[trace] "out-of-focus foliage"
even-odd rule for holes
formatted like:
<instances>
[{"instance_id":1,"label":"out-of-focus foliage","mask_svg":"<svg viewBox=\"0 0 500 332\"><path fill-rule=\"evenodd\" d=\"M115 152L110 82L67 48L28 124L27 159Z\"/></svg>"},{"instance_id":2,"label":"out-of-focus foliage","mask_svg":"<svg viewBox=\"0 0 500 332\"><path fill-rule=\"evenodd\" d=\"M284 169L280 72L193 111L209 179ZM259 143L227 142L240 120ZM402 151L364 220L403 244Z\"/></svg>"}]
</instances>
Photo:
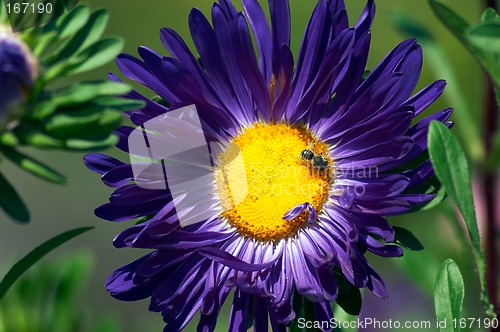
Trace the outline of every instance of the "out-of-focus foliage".
<instances>
[{"instance_id":1,"label":"out-of-focus foliage","mask_svg":"<svg viewBox=\"0 0 500 332\"><path fill-rule=\"evenodd\" d=\"M500 18L494 9L490 9L485 12L480 23L471 25L447 6L436 0L430 0L430 4L436 14L440 19L448 28L462 43L472 54L490 76L495 83L500 86L500 57L499 53L500 35L494 35L494 33L499 31Z\"/></svg>"},{"instance_id":2,"label":"out-of-focus foliage","mask_svg":"<svg viewBox=\"0 0 500 332\"><path fill-rule=\"evenodd\" d=\"M424 51L427 55L431 65L436 74L436 78L445 78L447 82L447 86L443 95L455 109L454 116L457 120L455 128L459 131L463 137L468 139L464 142L467 154L474 160L479 161L485 159L485 150L480 131L480 125L476 119L476 110L472 109L468 100L466 100L464 91L461 89L457 75L449 60L449 56L446 52L441 43L437 41L432 32L424 26L424 21L416 19L412 14L401 10L394 10L392 17L393 21L398 29L407 36L417 38L418 42L423 46ZM445 192L441 192L441 198Z\"/></svg>"},{"instance_id":3,"label":"out-of-focus foliage","mask_svg":"<svg viewBox=\"0 0 500 332\"><path fill-rule=\"evenodd\" d=\"M117 321L109 317L103 317L96 318L96 312L85 305L82 299L90 276L93 269L93 257L87 253L74 253L58 260L48 261L43 261L18 281L5 298L0 301L0 332L117 332L121 330Z\"/></svg>"},{"instance_id":4,"label":"out-of-focus foliage","mask_svg":"<svg viewBox=\"0 0 500 332\"><path fill-rule=\"evenodd\" d=\"M102 36L108 20L108 12L104 10L91 11L87 6L78 6L66 14L40 26L11 35L24 43L38 62L39 73L32 85L24 93L24 99L9 108L6 125L0 129L0 154L30 174L54 183L63 184L67 182L65 177L50 167L21 152L19 147L28 146L43 149L54 149L76 151L85 151L102 149L115 144L118 140L112 132L122 121L121 111L140 108L143 104L130 102L118 97L130 91L130 87L124 84L106 81L79 82L74 79L70 85L64 84L68 77L97 68L113 60L123 47L123 40L119 37ZM0 205L9 216L18 221L25 222L29 220L29 215L13 186L3 186L0 195ZM8 24L4 4L0 1L0 24ZM29 12L24 15L35 15Z\"/></svg>"}]
</instances>

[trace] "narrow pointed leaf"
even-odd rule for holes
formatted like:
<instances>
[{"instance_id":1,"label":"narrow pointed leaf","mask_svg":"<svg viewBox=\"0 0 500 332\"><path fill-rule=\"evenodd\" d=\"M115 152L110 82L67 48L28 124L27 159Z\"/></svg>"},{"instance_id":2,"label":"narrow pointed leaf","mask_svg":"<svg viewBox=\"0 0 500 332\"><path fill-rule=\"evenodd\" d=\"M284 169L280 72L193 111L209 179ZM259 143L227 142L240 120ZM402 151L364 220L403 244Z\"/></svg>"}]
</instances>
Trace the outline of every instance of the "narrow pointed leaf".
<instances>
[{"instance_id":1,"label":"narrow pointed leaf","mask_svg":"<svg viewBox=\"0 0 500 332\"><path fill-rule=\"evenodd\" d=\"M0 301L9 289L16 281L20 277L32 266L48 253L62 245L73 238L90 230L94 227L82 227L80 228L73 229L60 234L45 242L33 250L16 263L7 273L0 283Z\"/></svg>"},{"instance_id":2,"label":"narrow pointed leaf","mask_svg":"<svg viewBox=\"0 0 500 332\"><path fill-rule=\"evenodd\" d=\"M92 138L98 133L100 133L102 138L102 133L109 135L110 131L116 128L120 124L123 119L123 117L120 112L107 109L101 109L97 107L84 107L77 111L76 110L58 114L51 117L46 121L44 128L48 134L60 139L83 138Z\"/></svg>"},{"instance_id":3,"label":"narrow pointed leaf","mask_svg":"<svg viewBox=\"0 0 500 332\"><path fill-rule=\"evenodd\" d=\"M91 101L99 96L105 96L122 95L130 92L131 88L126 84L107 81L103 82L87 83L73 85L60 90L54 93L51 99L51 103L61 106L69 106Z\"/></svg>"},{"instance_id":4,"label":"narrow pointed leaf","mask_svg":"<svg viewBox=\"0 0 500 332\"><path fill-rule=\"evenodd\" d=\"M462 276L458 267L454 261L448 258L442 265L438 273L435 284L434 295L435 309L438 321L446 321L446 326L439 330L443 332L449 332L460 331L460 324L454 324L454 320L459 321L461 317L464 295L464 284Z\"/></svg>"},{"instance_id":5,"label":"narrow pointed leaf","mask_svg":"<svg viewBox=\"0 0 500 332\"><path fill-rule=\"evenodd\" d=\"M362 299L361 294L359 289L351 284L345 277L341 272L334 270L333 272L336 280L338 284L338 295L336 301L339 306L348 314L356 316L360 313L362 305Z\"/></svg>"},{"instance_id":6,"label":"narrow pointed leaf","mask_svg":"<svg viewBox=\"0 0 500 332\"><path fill-rule=\"evenodd\" d=\"M59 33L59 38L65 38L73 35L79 31L85 24L88 20L90 16L90 11L88 7L84 6L80 6L75 8L62 17L58 18L59 22L55 22L57 25L57 29Z\"/></svg>"},{"instance_id":7,"label":"narrow pointed leaf","mask_svg":"<svg viewBox=\"0 0 500 332\"><path fill-rule=\"evenodd\" d=\"M30 221L30 215L28 210L25 204L15 189L0 172L0 206L5 212L8 215L13 219L19 222L26 223Z\"/></svg>"},{"instance_id":8,"label":"narrow pointed leaf","mask_svg":"<svg viewBox=\"0 0 500 332\"><path fill-rule=\"evenodd\" d=\"M458 141L447 127L443 124L437 121L432 121L430 125L428 138L429 150L429 154L437 176L441 182L449 196L457 206L465 221L469 237L471 241L476 262L478 269L480 285L482 290L481 298L489 315L493 314L491 305L490 305L486 288L485 265L484 256L480 244L480 237L475 212L469 173L468 164L464 153Z\"/></svg>"},{"instance_id":9,"label":"narrow pointed leaf","mask_svg":"<svg viewBox=\"0 0 500 332\"><path fill-rule=\"evenodd\" d=\"M56 139L42 132L37 129L25 126L21 126L15 129L14 133L19 140L21 144L28 145L40 148L49 148L56 149L64 147L64 142Z\"/></svg>"},{"instance_id":10,"label":"narrow pointed leaf","mask_svg":"<svg viewBox=\"0 0 500 332\"><path fill-rule=\"evenodd\" d=\"M121 51L124 45L124 39L117 37L109 37L98 41L84 50L79 54L77 56L78 61L68 67L68 73L73 74L82 73L99 67L113 60Z\"/></svg>"},{"instance_id":11,"label":"narrow pointed leaf","mask_svg":"<svg viewBox=\"0 0 500 332\"><path fill-rule=\"evenodd\" d=\"M108 20L108 12L105 10L98 10L91 15L87 23L71 38L59 49L54 52L52 57L48 61L50 66L60 61L72 58L75 54L77 52L86 48L99 40L100 37L104 31Z\"/></svg>"},{"instance_id":12,"label":"narrow pointed leaf","mask_svg":"<svg viewBox=\"0 0 500 332\"><path fill-rule=\"evenodd\" d=\"M8 149L2 149L2 153L11 161L27 172L44 180L59 184L67 184L67 179L61 174L54 170L48 166L34 159L15 150L6 148Z\"/></svg>"},{"instance_id":13,"label":"narrow pointed leaf","mask_svg":"<svg viewBox=\"0 0 500 332\"><path fill-rule=\"evenodd\" d=\"M362 305L362 297L359 288L349 285L348 292L346 293L339 293L336 300L337 304L347 313L350 315L356 316L360 314Z\"/></svg>"},{"instance_id":14,"label":"narrow pointed leaf","mask_svg":"<svg viewBox=\"0 0 500 332\"><path fill-rule=\"evenodd\" d=\"M83 150L99 150L115 145L118 141L118 137L113 134L101 140L93 140L73 139L65 141L65 148L67 149L80 151Z\"/></svg>"},{"instance_id":15,"label":"narrow pointed leaf","mask_svg":"<svg viewBox=\"0 0 500 332\"><path fill-rule=\"evenodd\" d=\"M424 249L424 248L420 241L408 230L404 228L393 226L393 228L395 232L395 236L394 243L395 243L405 248L415 251L419 251Z\"/></svg>"},{"instance_id":16,"label":"narrow pointed leaf","mask_svg":"<svg viewBox=\"0 0 500 332\"><path fill-rule=\"evenodd\" d=\"M145 106L145 102L140 100L129 99L117 97L102 96L97 98L93 100L93 104L103 107L106 107L121 111L137 110L141 109Z\"/></svg>"}]
</instances>

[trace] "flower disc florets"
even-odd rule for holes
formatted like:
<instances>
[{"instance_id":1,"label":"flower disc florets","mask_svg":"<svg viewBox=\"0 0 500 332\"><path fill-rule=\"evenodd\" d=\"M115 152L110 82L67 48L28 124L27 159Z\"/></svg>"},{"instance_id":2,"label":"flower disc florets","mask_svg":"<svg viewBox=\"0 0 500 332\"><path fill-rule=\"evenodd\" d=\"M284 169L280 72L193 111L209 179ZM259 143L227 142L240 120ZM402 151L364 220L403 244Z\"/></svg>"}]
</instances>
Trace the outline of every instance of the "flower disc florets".
<instances>
[{"instance_id":1,"label":"flower disc florets","mask_svg":"<svg viewBox=\"0 0 500 332\"><path fill-rule=\"evenodd\" d=\"M220 157L220 165L216 175L218 190L225 216L232 225L236 227L241 234L261 240L276 240L295 234L298 228L308 221L309 213L304 211L290 221L283 219L284 214L293 207L309 201L316 211L320 211L327 200L333 173L332 161L326 156L329 167L319 171L310 160L301 159L302 150L313 149L316 155L328 156L327 146L317 141L310 131L300 126L293 127L283 124L264 125L258 124L245 130L231 142L232 144ZM242 153L243 163L231 163L235 153Z\"/></svg>"}]
</instances>

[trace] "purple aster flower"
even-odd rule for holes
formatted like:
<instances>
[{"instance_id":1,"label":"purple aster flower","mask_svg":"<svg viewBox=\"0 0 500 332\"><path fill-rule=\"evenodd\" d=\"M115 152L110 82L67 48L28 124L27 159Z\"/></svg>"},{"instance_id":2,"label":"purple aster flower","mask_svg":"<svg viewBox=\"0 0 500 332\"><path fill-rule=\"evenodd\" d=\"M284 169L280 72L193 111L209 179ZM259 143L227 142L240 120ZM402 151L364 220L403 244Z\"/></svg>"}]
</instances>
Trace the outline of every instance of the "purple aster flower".
<instances>
[{"instance_id":1,"label":"purple aster flower","mask_svg":"<svg viewBox=\"0 0 500 332\"><path fill-rule=\"evenodd\" d=\"M0 25L0 110L0 129L7 116L7 112L16 103L20 101L25 93L32 84L38 73L38 62L29 49L11 30L9 26Z\"/></svg>"},{"instance_id":2,"label":"purple aster flower","mask_svg":"<svg viewBox=\"0 0 500 332\"><path fill-rule=\"evenodd\" d=\"M230 331L246 331L248 319L252 319L256 331L266 331L269 319L274 330L281 331L295 318L294 299L300 297L312 302L318 320L329 320L332 316L330 304L338 295L338 275L342 275L357 288L366 287L379 297L387 297L383 281L365 258L366 251L385 257L402 256L402 249L392 243L395 233L385 217L404 214L434 198L418 189L435 174L426 154L428 125L433 119L446 123L452 111L448 109L414 121L443 91L446 82L438 81L412 96L422 66L422 50L414 40L402 41L364 80L364 74L370 42L370 30L375 10L374 1L370 0L358 21L350 28L343 0L319 0L307 27L297 59L290 52L290 14L288 0L269 0L271 26L257 0L243 0L244 13L238 12L229 0L221 0L212 6L212 23L197 8L190 11L189 24L199 61L176 32L167 28L161 30L161 40L171 56L162 56L147 47L139 48L140 59L124 54L118 57L117 64L124 75L152 89L159 97L153 101L133 91L128 97L146 102L145 108L127 114L135 125L139 126L164 114L191 104L196 105L205 139L224 146L212 171L212 180L195 188L186 186L186 193L198 197L181 209L172 197L171 188L150 189L139 186L131 165L104 154L90 154L85 157L86 166L100 174L105 185L115 188L108 203L96 208L96 215L111 222L141 218L142 222L125 230L114 239L114 246L153 249L151 253L115 271L105 284L113 297L127 302L151 297L150 310L162 313L168 331L179 331L200 311L199 331L213 331L222 305L234 288L229 326ZM121 139L117 147L129 153L128 137L134 128L122 127L117 132ZM199 212L204 211L204 221L181 226L180 217ZM226 146L236 146L245 160L243 167L231 164L231 150ZM248 190L243 199L236 199L240 186ZM256 39L257 55L252 44L251 30Z\"/></svg>"}]
</instances>

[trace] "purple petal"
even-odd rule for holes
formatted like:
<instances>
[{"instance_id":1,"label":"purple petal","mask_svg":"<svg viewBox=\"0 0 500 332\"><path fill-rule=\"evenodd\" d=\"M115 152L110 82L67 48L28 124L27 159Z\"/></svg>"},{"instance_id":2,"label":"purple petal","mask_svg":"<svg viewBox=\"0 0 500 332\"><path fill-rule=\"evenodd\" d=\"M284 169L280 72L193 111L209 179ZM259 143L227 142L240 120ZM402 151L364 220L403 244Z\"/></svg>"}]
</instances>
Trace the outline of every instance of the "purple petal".
<instances>
[{"instance_id":1,"label":"purple petal","mask_svg":"<svg viewBox=\"0 0 500 332\"><path fill-rule=\"evenodd\" d=\"M290 17L290 9L288 0L269 0L269 8L270 12L272 29L273 41L273 60L279 68L280 60L279 53L282 45L290 45L291 26Z\"/></svg>"},{"instance_id":2,"label":"purple petal","mask_svg":"<svg viewBox=\"0 0 500 332\"><path fill-rule=\"evenodd\" d=\"M253 296L254 308L253 306L254 320L254 331L258 331L267 332L269 324L268 316L268 312L266 300L258 296Z\"/></svg>"},{"instance_id":3,"label":"purple petal","mask_svg":"<svg viewBox=\"0 0 500 332\"><path fill-rule=\"evenodd\" d=\"M122 165L114 168L109 171L102 176L102 180L107 186L114 187L119 187L124 185L134 178L132 170L131 165L127 164Z\"/></svg>"},{"instance_id":4,"label":"purple petal","mask_svg":"<svg viewBox=\"0 0 500 332\"><path fill-rule=\"evenodd\" d=\"M305 203L301 204L300 204L287 211L283 217L284 220L291 221L306 209L307 209L309 213L308 222L312 223L316 221L317 215L315 208L308 202Z\"/></svg>"},{"instance_id":5,"label":"purple petal","mask_svg":"<svg viewBox=\"0 0 500 332\"><path fill-rule=\"evenodd\" d=\"M333 314L330 302L328 301L324 301L320 302L315 302L314 305L314 311L316 315L316 319L320 324L320 326L324 326L326 321L326 326L330 326L329 322L331 322L333 318ZM332 331L332 329L326 328L321 328L321 331Z\"/></svg>"},{"instance_id":6,"label":"purple petal","mask_svg":"<svg viewBox=\"0 0 500 332\"><path fill-rule=\"evenodd\" d=\"M260 66L265 82L269 82L272 74L272 35L265 15L260 5L257 0L243 0L243 5L250 24L254 33L259 53Z\"/></svg>"},{"instance_id":7,"label":"purple petal","mask_svg":"<svg viewBox=\"0 0 500 332\"><path fill-rule=\"evenodd\" d=\"M405 102L405 104L409 104L414 106L415 110L415 116L419 115L423 111L431 104L436 100L437 100L444 90L446 85L446 81L442 80L438 80L420 91L412 97Z\"/></svg>"},{"instance_id":8,"label":"purple petal","mask_svg":"<svg viewBox=\"0 0 500 332\"><path fill-rule=\"evenodd\" d=\"M233 27L232 38L234 45L234 49L237 62L241 74L245 78L246 84L250 90L258 113L265 122L270 122L270 100L269 91L262 75L258 67L251 39L246 20L242 14L238 14L235 26Z\"/></svg>"},{"instance_id":9,"label":"purple petal","mask_svg":"<svg viewBox=\"0 0 500 332\"><path fill-rule=\"evenodd\" d=\"M247 318L249 311L250 303L250 299L251 295L244 293L240 290L236 288L234 295L232 306L230 314L229 325L229 330L235 332L247 332Z\"/></svg>"},{"instance_id":10,"label":"purple petal","mask_svg":"<svg viewBox=\"0 0 500 332\"><path fill-rule=\"evenodd\" d=\"M152 255L154 253L151 253L136 260L114 271L106 280L106 288L110 295L117 299L125 301L134 301L143 299L151 296L156 286L154 283L139 285L134 282L133 277L138 266Z\"/></svg>"},{"instance_id":11,"label":"purple petal","mask_svg":"<svg viewBox=\"0 0 500 332\"><path fill-rule=\"evenodd\" d=\"M113 169L125 165L122 161L107 155L99 153L91 153L83 156L83 161L87 168L94 172L102 175L108 172Z\"/></svg>"},{"instance_id":12,"label":"purple petal","mask_svg":"<svg viewBox=\"0 0 500 332\"><path fill-rule=\"evenodd\" d=\"M274 264L279 256L274 258L268 262L260 264L254 264L246 262L232 255L226 251L212 247L206 247L204 248L200 248L198 251L201 255L214 261L222 264L226 266L239 271L250 272L261 270L266 268Z\"/></svg>"},{"instance_id":13,"label":"purple petal","mask_svg":"<svg viewBox=\"0 0 500 332\"><path fill-rule=\"evenodd\" d=\"M143 62L132 56L127 54L122 54L117 57L116 63L118 67L127 78L134 80L148 87L154 91L158 94L164 99L170 103L179 101L177 97L169 90L165 86L159 79L154 76Z\"/></svg>"}]
</instances>

